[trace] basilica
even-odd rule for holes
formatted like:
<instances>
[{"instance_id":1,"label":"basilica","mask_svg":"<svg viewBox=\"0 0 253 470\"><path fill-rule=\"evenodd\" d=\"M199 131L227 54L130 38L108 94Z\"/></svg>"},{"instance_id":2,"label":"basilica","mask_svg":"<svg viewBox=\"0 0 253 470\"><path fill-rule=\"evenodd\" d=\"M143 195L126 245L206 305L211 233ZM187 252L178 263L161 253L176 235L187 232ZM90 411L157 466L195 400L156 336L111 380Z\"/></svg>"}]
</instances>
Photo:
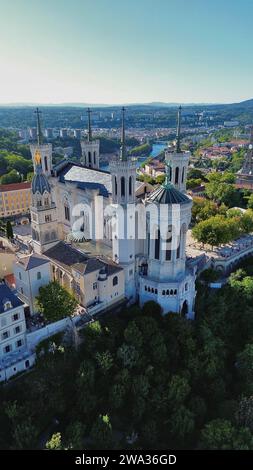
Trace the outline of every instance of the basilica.
<instances>
[{"instance_id":1,"label":"basilica","mask_svg":"<svg viewBox=\"0 0 253 470\"><path fill-rule=\"evenodd\" d=\"M188 265L186 257L186 235L191 218L192 199L186 194L186 182L189 153L181 149L180 141L181 107L178 112L177 138L175 148L165 150L166 176L164 184L154 187L136 179L136 164L128 154L125 139L125 109L122 107L122 129L120 153L111 160L109 172L99 169L99 139L93 139L92 132L90 110L88 110L88 138L81 141L82 156L79 163L65 159L56 165L52 165L52 144L43 142L39 112L37 109L37 142L30 146L34 168L34 176L32 181L31 224L32 229L31 256L37 256L50 261L51 278L57 280L76 295L80 304L92 312L100 311L124 300L129 304L137 302L142 306L146 302L152 300L160 304L163 313L176 312L190 318L194 318L195 282L196 271Z\"/></svg>"}]
</instances>

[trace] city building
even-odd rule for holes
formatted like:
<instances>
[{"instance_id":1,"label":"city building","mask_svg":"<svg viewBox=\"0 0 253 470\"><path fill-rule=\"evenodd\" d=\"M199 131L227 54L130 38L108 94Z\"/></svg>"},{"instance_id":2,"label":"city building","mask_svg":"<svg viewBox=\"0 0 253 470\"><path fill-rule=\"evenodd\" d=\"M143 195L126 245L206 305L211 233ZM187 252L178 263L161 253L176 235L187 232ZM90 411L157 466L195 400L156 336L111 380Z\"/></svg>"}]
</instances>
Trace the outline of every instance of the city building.
<instances>
[{"instance_id":1,"label":"city building","mask_svg":"<svg viewBox=\"0 0 253 470\"><path fill-rule=\"evenodd\" d=\"M40 255L34 253L27 256L18 256L13 264L13 270L15 278L16 289L19 296L27 305L29 305L31 315L37 314L36 301L36 297L39 293L39 289L40 287L48 284L51 280L51 274L50 263L48 259Z\"/></svg>"},{"instance_id":2,"label":"city building","mask_svg":"<svg viewBox=\"0 0 253 470\"><path fill-rule=\"evenodd\" d=\"M49 139L53 139L54 135L53 134L53 129L51 128L46 128L45 131L45 137Z\"/></svg>"},{"instance_id":3,"label":"city building","mask_svg":"<svg viewBox=\"0 0 253 470\"><path fill-rule=\"evenodd\" d=\"M151 177L155 178L158 176L164 175L165 173L165 167L164 163L163 163L158 160L153 159L153 160L145 164L144 171L145 173Z\"/></svg>"},{"instance_id":4,"label":"city building","mask_svg":"<svg viewBox=\"0 0 253 470\"><path fill-rule=\"evenodd\" d=\"M68 136L68 129L64 128L60 129L60 137L63 138L67 138Z\"/></svg>"},{"instance_id":5,"label":"city building","mask_svg":"<svg viewBox=\"0 0 253 470\"><path fill-rule=\"evenodd\" d=\"M24 304L3 281L0 285L0 381L4 381L8 379L19 372L29 369L35 363L35 354L27 349L26 328L26 324L24 310Z\"/></svg>"},{"instance_id":6,"label":"city building","mask_svg":"<svg viewBox=\"0 0 253 470\"><path fill-rule=\"evenodd\" d=\"M43 164L44 146L39 137L35 147L31 146L35 172L32 184L32 204L31 209L32 231L32 245L35 252L43 255L50 260L53 278L57 278L66 287L76 293L79 302L85 306L98 305L97 309L116 302L124 297L129 304L138 301L141 305L151 299L160 304L164 313L171 311L181 313L190 318L194 316L195 282L195 270L187 264L185 252L186 236L191 217L192 200L186 193L186 177L190 153L181 151L180 142L181 108L178 113L177 140L175 151L166 150L166 182L148 194L141 189L145 184L136 181L136 164L127 154L125 138L125 109L122 107L122 123L120 155L113 158L110 163L110 173L99 169L99 142L92 140L90 117L90 110L88 110L88 140L82 142L82 163L78 164L65 160L52 167L52 152L47 154L49 168L52 168L51 175L47 173ZM140 237L136 230L146 228L146 237ZM153 220L150 214L156 212L158 218ZM144 198L137 197L137 192L144 193ZM138 219L139 227L134 223ZM40 130L40 122L36 124Z\"/></svg>"},{"instance_id":7,"label":"city building","mask_svg":"<svg viewBox=\"0 0 253 470\"><path fill-rule=\"evenodd\" d=\"M31 182L23 182L19 183L15 183L0 185L0 217L7 217L9 216L26 214L30 211L31 201Z\"/></svg>"},{"instance_id":8,"label":"city building","mask_svg":"<svg viewBox=\"0 0 253 470\"><path fill-rule=\"evenodd\" d=\"M81 129L74 129L74 137L80 140L81 140Z\"/></svg>"},{"instance_id":9,"label":"city building","mask_svg":"<svg viewBox=\"0 0 253 470\"><path fill-rule=\"evenodd\" d=\"M251 133L250 142L244 159L242 168L238 171L236 179L236 187L246 189L253 190L253 127L252 125Z\"/></svg>"},{"instance_id":10,"label":"city building","mask_svg":"<svg viewBox=\"0 0 253 470\"><path fill-rule=\"evenodd\" d=\"M30 140L36 140L37 134L37 129L35 128L29 128L29 134Z\"/></svg>"}]
</instances>

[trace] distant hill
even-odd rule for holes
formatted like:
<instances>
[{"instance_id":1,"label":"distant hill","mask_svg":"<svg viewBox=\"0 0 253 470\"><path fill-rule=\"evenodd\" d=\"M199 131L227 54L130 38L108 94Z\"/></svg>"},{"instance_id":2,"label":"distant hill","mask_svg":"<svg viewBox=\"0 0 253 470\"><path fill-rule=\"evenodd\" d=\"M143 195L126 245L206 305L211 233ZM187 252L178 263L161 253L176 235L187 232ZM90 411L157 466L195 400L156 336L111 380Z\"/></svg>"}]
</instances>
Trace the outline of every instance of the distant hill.
<instances>
[{"instance_id":1,"label":"distant hill","mask_svg":"<svg viewBox=\"0 0 253 470\"><path fill-rule=\"evenodd\" d=\"M237 105L238 106L248 108L246 107L251 107L249 108L253 107L253 99L248 99L250 100L246 100L238 103L233 103L233 106Z\"/></svg>"}]
</instances>

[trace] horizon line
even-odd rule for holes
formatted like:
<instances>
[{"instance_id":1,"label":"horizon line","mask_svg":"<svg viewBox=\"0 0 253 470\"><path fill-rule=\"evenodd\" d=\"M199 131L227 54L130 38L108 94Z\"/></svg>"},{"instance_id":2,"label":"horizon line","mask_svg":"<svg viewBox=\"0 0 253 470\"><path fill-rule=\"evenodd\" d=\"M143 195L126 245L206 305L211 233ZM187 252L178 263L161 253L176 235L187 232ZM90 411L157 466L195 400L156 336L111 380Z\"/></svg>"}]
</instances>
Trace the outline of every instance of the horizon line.
<instances>
[{"instance_id":1,"label":"horizon line","mask_svg":"<svg viewBox=\"0 0 253 470\"><path fill-rule=\"evenodd\" d=\"M71 102L67 101L67 102L62 101L56 102L28 102L24 101L4 102L0 102L0 107L23 106L56 106L79 107L83 106L104 107L108 107L131 106L166 106L175 107L180 105L185 106L210 106L221 105L238 104L253 100L249 97L248 99L239 101L227 102L217 101L219 102L172 102L160 101L138 102L124 102L112 103L78 102L79 101Z\"/></svg>"}]
</instances>

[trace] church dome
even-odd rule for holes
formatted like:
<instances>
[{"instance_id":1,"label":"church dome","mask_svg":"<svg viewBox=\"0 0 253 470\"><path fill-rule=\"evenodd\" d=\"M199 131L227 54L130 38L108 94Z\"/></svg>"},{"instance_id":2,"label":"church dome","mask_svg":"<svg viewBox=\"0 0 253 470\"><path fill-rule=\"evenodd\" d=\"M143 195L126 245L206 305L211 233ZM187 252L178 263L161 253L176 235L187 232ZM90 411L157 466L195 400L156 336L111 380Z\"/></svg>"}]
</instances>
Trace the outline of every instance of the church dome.
<instances>
[{"instance_id":1,"label":"church dome","mask_svg":"<svg viewBox=\"0 0 253 470\"><path fill-rule=\"evenodd\" d=\"M160 204L188 204L190 203L190 199L186 195L182 193L173 186L169 184L170 185L163 185L158 188L152 193L150 195L147 200L149 201L147 202L156 202Z\"/></svg>"},{"instance_id":2,"label":"church dome","mask_svg":"<svg viewBox=\"0 0 253 470\"><path fill-rule=\"evenodd\" d=\"M50 185L48 181L46 176L41 172L43 171L39 172L37 171L32 180L32 193L35 194L38 192L42 195L46 192L50 193L51 191Z\"/></svg>"}]
</instances>

